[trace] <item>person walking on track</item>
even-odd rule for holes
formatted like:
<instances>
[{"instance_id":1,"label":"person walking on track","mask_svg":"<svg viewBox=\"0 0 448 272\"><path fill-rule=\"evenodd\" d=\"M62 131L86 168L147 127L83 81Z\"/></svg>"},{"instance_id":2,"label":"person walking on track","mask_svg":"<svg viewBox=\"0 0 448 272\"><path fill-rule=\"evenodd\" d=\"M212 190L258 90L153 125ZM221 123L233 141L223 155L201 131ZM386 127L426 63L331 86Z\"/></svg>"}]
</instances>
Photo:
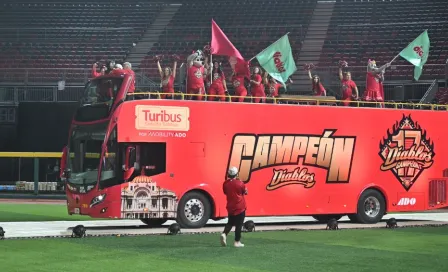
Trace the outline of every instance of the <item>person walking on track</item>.
<instances>
[{"instance_id":1,"label":"person walking on track","mask_svg":"<svg viewBox=\"0 0 448 272\"><path fill-rule=\"evenodd\" d=\"M237 177L238 173L238 169L235 167L231 167L228 171L228 176L227 180L223 183L223 191L226 196L227 200L226 208L228 212L228 222L225 226L224 230L220 237L222 246L226 246L227 244L226 239L233 226L235 226L235 238L234 247L244 247L244 244L240 243L241 237L241 232L245 217L246 208L245 195L247 195L247 190L245 184Z\"/></svg>"}]
</instances>

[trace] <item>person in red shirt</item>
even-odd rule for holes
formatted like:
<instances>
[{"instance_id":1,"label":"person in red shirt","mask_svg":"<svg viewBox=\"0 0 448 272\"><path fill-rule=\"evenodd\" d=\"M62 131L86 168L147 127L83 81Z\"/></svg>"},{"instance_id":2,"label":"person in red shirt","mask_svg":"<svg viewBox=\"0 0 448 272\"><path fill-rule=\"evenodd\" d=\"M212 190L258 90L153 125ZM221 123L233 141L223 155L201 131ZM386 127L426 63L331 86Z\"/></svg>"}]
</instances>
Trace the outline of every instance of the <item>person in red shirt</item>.
<instances>
[{"instance_id":1,"label":"person in red shirt","mask_svg":"<svg viewBox=\"0 0 448 272\"><path fill-rule=\"evenodd\" d=\"M384 96L382 86L383 76L386 68L391 66L389 62L379 68L377 68L375 60L370 60L369 58L368 62L366 78L366 89L364 95L364 100L367 101L381 102L384 101Z\"/></svg>"},{"instance_id":2,"label":"person in red shirt","mask_svg":"<svg viewBox=\"0 0 448 272\"><path fill-rule=\"evenodd\" d=\"M261 72L259 67L255 67L250 81L251 87L251 94L253 98L254 96L254 101L255 103L259 103L261 101L265 102L265 97L266 97L264 89L263 80L261 74Z\"/></svg>"},{"instance_id":3,"label":"person in red shirt","mask_svg":"<svg viewBox=\"0 0 448 272\"><path fill-rule=\"evenodd\" d=\"M235 96L232 100L234 102L238 101L239 102L244 102L244 100L247 95L247 90L245 86L245 79L244 75L240 75L235 71L233 71L232 78L232 83L234 88Z\"/></svg>"},{"instance_id":4,"label":"person in red shirt","mask_svg":"<svg viewBox=\"0 0 448 272\"><path fill-rule=\"evenodd\" d=\"M269 97L275 97L275 98L279 97L279 88L283 86L282 84L277 82L273 77L269 76L268 83L267 85L269 93L268 94ZM287 83L285 85L287 86L292 83L294 82L289 78Z\"/></svg>"},{"instance_id":5,"label":"person in red shirt","mask_svg":"<svg viewBox=\"0 0 448 272\"><path fill-rule=\"evenodd\" d=\"M312 82L312 90L315 96L326 96L326 91L322 84L318 75L311 76L311 70L308 70L308 74L310 79Z\"/></svg>"},{"instance_id":6,"label":"person in red shirt","mask_svg":"<svg viewBox=\"0 0 448 272\"><path fill-rule=\"evenodd\" d=\"M132 78L131 84L129 88L128 93L134 93L135 89L135 74L133 70L132 69L131 63L127 62L126 62L124 63L123 64L123 70L124 70L126 74L128 74L132 75L133 79Z\"/></svg>"},{"instance_id":7,"label":"person in red shirt","mask_svg":"<svg viewBox=\"0 0 448 272\"><path fill-rule=\"evenodd\" d=\"M203 96L205 93L205 84L204 80L207 75L207 72L205 68L203 63L202 56L202 52L198 50L198 51L194 53L187 58L188 65L187 72L187 94L193 94L198 100L202 100ZM209 58L205 57L205 61L204 63L208 63L208 59Z\"/></svg>"},{"instance_id":8,"label":"person in red shirt","mask_svg":"<svg viewBox=\"0 0 448 272\"><path fill-rule=\"evenodd\" d=\"M119 64L115 64L115 65L114 69L108 74L115 75L124 75L122 74L128 75L132 75L132 79L131 84L129 88L127 93L134 93L135 89L135 74L133 70L131 70L131 64L128 62L127 62L124 64L126 68L123 68L123 66ZM130 100L134 99L134 95L132 95L127 97L127 100L132 99Z\"/></svg>"},{"instance_id":9,"label":"person in red shirt","mask_svg":"<svg viewBox=\"0 0 448 272\"><path fill-rule=\"evenodd\" d=\"M221 68L220 64L218 62L214 62L213 67L212 66L213 71L211 71L213 76L213 80L210 86L210 88L208 94L210 95L208 99L214 101L217 97L213 95L218 95L220 101L225 101L226 99L227 88L225 79L225 75Z\"/></svg>"},{"instance_id":10,"label":"person in red shirt","mask_svg":"<svg viewBox=\"0 0 448 272\"><path fill-rule=\"evenodd\" d=\"M157 60L157 64L159 72L161 78L162 92L165 93L161 95L161 98L164 99L169 98L173 98L174 90L174 82L176 75L177 63L177 59L175 59L172 71L170 67L165 67L165 68L163 72L159 60Z\"/></svg>"},{"instance_id":11,"label":"person in red shirt","mask_svg":"<svg viewBox=\"0 0 448 272\"><path fill-rule=\"evenodd\" d=\"M359 93L358 94L358 89L356 84L351 78L351 73L349 72L345 72L343 76L342 68L339 68L339 77L341 81L342 96L342 100L344 100L343 105L345 106L349 106L351 101L354 99L358 99ZM352 95L354 91L355 95Z\"/></svg>"},{"instance_id":12,"label":"person in red shirt","mask_svg":"<svg viewBox=\"0 0 448 272\"><path fill-rule=\"evenodd\" d=\"M101 68L100 72L97 72L98 63L94 63L92 67L92 70L91 77L94 78L104 75L105 75L106 71L106 67L104 64Z\"/></svg>"},{"instance_id":13,"label":"person in red shirt","mask_svg":"<svg viewBox=\"0 0 448 272\"><path fill-rule=\"evenodd\" d=\"M244 183L237 177L238 173L238 169L235 167L231 167L228 171L228 179L224 182L223 187L223 191L227 199L227 203L226 207L228 214L228 222L225 226L223 233L221 235L221 244L224 246L228 245L226 239L233 226L235 226L235 238L234 247L244 247L244 244L240 243L241 237L241 232L245 217L246 208L245 195L247 194L247 190Z\"/></svg>"}]
</instances>

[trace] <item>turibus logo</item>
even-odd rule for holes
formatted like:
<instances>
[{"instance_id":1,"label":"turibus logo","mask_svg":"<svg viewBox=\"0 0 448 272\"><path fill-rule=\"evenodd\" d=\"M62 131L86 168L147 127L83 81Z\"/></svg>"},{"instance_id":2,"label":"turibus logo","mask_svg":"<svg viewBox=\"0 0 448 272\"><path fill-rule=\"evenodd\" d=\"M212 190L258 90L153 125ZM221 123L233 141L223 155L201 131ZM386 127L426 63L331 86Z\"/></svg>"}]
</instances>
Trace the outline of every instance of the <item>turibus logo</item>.
<instances>
[{"instance_id":1,"label":"turibus logo","mask_svg":"<svg viewBox=\"0 0 448 272\"><path fill-rule=\"evenodd\" d=\"M135 127L139 130L158 130L181 131L189 131L190 126L189 117L189 108L187 107L154 106L140 105L135 107L136 118Z\"/></svg>"}]
</instances>

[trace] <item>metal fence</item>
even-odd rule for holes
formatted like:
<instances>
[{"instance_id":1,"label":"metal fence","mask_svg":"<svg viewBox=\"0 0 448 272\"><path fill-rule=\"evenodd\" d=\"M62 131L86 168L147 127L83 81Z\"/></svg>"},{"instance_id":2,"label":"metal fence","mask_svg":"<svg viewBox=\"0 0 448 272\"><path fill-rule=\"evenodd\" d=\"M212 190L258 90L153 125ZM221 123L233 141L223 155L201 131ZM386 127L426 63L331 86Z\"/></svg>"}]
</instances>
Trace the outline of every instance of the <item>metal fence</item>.
<instances>
[{"instance_id":1,"label":"metal fence","mask_svg":"<svg viewBox=\"0 0 448 272\"><path fill-rule=\"evenodd\" d=\"M0 179L0 193L5 194L9 193L32 194L64 194L64 184L59 177L59 158L52 158L42 157L38 158L24 157L5 157L1 156L0 160L2 176Z\"/></svg>"}]
</instances>

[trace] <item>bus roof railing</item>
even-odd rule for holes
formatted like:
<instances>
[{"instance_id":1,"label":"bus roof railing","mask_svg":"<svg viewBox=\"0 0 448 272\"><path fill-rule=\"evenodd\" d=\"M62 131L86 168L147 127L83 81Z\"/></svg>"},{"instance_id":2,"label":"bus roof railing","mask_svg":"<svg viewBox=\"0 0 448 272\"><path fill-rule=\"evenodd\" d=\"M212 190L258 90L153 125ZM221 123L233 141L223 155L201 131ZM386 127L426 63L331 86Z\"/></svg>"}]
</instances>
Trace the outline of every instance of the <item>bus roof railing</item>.
<instances>
[{"instance_id":1,"label":"bus roof railing","mask_svg":"<svg viewBox=\"0 0 448 272\"><path fill-rule=\"evenodd\" d=\"M448 110L448 105L426 103L413 103L389 101L382 102L357 100L348 101L344 100L339 100L332 96L293 95L281 95L278 97L264 97L267 103L276 104L291 104L289 103L298 104L318 105L337 106L343 106L343 103L347 103L352 107L368 107L366 108L379 107L401 109L439 110ZM128 93L128 96L148 96L141 99L162 99L162 95L171 95L168 99L187 100L191 100L192 98L202 96L204 101L210 98L222 98L223 95L193 94L187 94L180 92L171 93L153 92L136 92L134 93ZM250 96L246 96L224 95L225 99L228 102L232 102L233 99L244 98L246 103L253 103L256 97Z\"/></svg>"}]
</instances>

